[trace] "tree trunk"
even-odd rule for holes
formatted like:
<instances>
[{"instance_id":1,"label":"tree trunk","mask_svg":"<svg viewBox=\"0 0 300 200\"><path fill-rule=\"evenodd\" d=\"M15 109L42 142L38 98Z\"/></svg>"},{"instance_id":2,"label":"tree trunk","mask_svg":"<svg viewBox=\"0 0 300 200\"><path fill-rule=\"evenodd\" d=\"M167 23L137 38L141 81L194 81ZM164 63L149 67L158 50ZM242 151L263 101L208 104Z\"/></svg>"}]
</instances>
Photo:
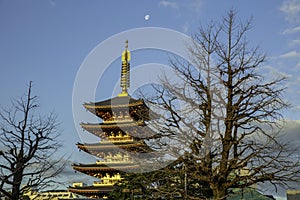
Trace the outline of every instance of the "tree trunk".
<instances>
[{"instance_id":1,"label":"tree trunk","mask_svg":"<svg viewBox=\"0 0 300 200\"><path fill-rule=\"evenodd\" d=\"M217 188L213 188L213 200L226 200L226 189L223 187L224 188L220 187L218 188L217 186Z\"/></svg>"},{"instance_id":2,"label":"tree trunk","mask_svg":"<svg viewBox=\"0 0 300 200\"><path fill-rule=\"evenodd\" d=\"M22 169L23 167L18 164L16 169L21 168L21 171L20 169L16 171L13 179L12 198L12 200L18 200L20 196L20 188L23 176L23 169Z\"/></svg>"},{"instance_id":3,"label":"tree trunk","mask_svg":"<svg viewBox=\"0 0 300 200\"><path fill-rule=\"evenodd\" d=\"M21 183L18 182L14 183L12 190L12 200L18 200L19 198L20 193L19 195L20 192L20 184Z\"/></svg>"}]
</instances>

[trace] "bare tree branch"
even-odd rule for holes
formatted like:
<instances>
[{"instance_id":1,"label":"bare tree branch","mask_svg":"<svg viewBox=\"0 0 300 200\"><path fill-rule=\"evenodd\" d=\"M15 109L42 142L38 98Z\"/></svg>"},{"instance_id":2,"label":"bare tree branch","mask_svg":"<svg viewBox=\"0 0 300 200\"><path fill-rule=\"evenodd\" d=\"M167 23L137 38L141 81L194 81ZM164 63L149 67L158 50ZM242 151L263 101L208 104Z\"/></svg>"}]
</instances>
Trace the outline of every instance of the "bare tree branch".
<instances>
[{"instance_id":1,"label":"bare tree branch","mask_svg":"<svg viewBox=\"0 0 300 200\"><path fill-rule=\"evenodd\" d=\"M147 184L157 184L156 188L152 188L153 193L160 194L167 197L177 192L189 199L209 198L224 199L230 195L230 188L244 188L258 183L269 182L275 186L280 185L287 186L290 181L298 182L300 177L300 164L298 154L282 138L282 111L290 107L283 97L285 77L279 77L267 82L258 71L265 61L266 55L261 53L258 47L250 48L245 35L251 27L251 19L245 23L238 23L235 11L229 11L220 23L212 23L206 28L201 27L199 31L194 37L194 41L188 49L192 63L176 58L170 61L179 79L176 83L164 76L160 86L154 87L156 95L148 99L149 105L156 110L161 118L153 122L148 123L163 136L155 142L157 149L163 149L167 147L174 150L174 156L178 156L178 152L185 152L175 163L162 171L158 179L149 178ZM182 175L187 174L190 185L188 194L184 191Z\"/></svg>"},{"instance_id":2,"label":"bare tree branch","mask_svg":"<svg viewBox=\"0 0 300 200\"><path fill-rule=\"evenodd\" d=\"M59 127L56 116L52 113L45 116L39 116L36 112L37 108L39 107L37 103L37 97L32 95L32 84L30 81L27 94L19 99L12 102L12 108L8 109L2 109L0 113L0 141L1 145L0 158L1 162L0 169L0 192L8 198L13 200L18 199L27 190L33 187L36 188L43 188L49 186L55 182L55 177L64 169L65 165L61 158L55 161L51 157L62 145L56 140L60 134Z\"/></svg>"}]
</instances>

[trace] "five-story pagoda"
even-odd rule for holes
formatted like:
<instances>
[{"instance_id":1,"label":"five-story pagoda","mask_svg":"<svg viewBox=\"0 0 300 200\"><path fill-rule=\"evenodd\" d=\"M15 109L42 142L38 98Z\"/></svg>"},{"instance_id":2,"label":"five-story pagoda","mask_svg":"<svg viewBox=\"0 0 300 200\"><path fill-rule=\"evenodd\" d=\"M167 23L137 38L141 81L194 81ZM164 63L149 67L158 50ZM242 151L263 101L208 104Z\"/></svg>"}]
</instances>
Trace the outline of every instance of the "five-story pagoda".
<instances>
[{"instance_id":1,"label":"five-story pagoda","mask_svg":"<svg viewBox=\"0 0 300 200\"><path fill-rule=\"evenodd\" d=\"M80 123L83 129L99 137L101 142L95 143L78 143L77 147L82 150L99 158L94 164L74 164L72 169L100 179L99 181L95 182L90 186L86 186L82 184L73 184L73 187L68 187L68 191L92 198L103 198L107 197L108 193L114 190L114 185L122 180L122 175L127 172L132 172L139 169L140 166L136 163L134 157L141 153L146 153L151 151L144 141L145 138L149 138L154 135L151 130L146 126L145 121L149 121L149 109L142 99L135 99L130 96L127 91L130 83L130 53L128 49L128 41L126 41L126 47L122 54L121 85L122 91L117 97L99 102L89 103L85 103L84 107L93 114L102 119L102 123Z\"/></svg>"}]
</instances>

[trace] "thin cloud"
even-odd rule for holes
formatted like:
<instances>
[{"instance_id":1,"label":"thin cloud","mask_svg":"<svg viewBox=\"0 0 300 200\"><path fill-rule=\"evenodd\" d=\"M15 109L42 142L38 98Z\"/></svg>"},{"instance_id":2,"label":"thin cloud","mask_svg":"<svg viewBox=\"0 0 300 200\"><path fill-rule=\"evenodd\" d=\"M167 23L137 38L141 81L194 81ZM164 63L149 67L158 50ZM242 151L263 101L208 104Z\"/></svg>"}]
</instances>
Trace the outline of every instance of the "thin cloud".
<instances>
[{"instance_id":1,"label":"thin cloud","mask_svg":"<svg viewBox=\"0 0 300 200\"><path fill-rule=\"evenodd\" d=\"M285 135L289 141L292 141L299 144L300 142L300 120L286 120L286 123L283 129L283 131ZM300 109L300 106L296 107Z\"/></svg>"},{"instance_id":2,"label":"thin cloud","mask_svg":"<svg viewBox=\"0 0 300 200\"><path fill-rule=\"evenodd\" d=\"M165 7L167 7L175 9L179 8L179 7L177 3L172 1L163 0L159 2L159 5Z\"/></svg>"},{"instance_id":3,"label":"thin cloud","mask_svg":"<svg viewBox=\"0 0 300 200\"><path fill-rule=\"evenodd\" d=\"M291 34L295 33L300 32L300 26L296 26L298 27L290 28L289 28L283 31L281 34L286 35L287 34Z\"/></svg>"},{"instance_id":4,"label":"thin cloud","mask_svg":"<svg viewBox=\"0 0 300 200\"><path fill-rule=\"evenodd\" d=\"M182 27L184 33L187 33L189 30L189 24L187 21Z\"/></svg>"},{"instance_id":5,"label":"thin cloud","mask_svg":"<svg viewBox=\"0 0 300 200\"><path fill-rule=\"evenodd\" d=\"M162 0L159 2L159 6L169 8L175 9L184 8L191 10L197 11L197 12L201 9L203 4L203 0L193 0L181 2L180 3L168 0Z\"/></svg>"},{"instance_id":6,"label":"thin cloud","mask_svg":"<svg viewBox=\"0 0 300 200\"><path fill-rule=\"evenodd\" d=\"M298 0L285 0L280 8L281 11L285 14L285 18L288 22L293 23L299 23L300 21L300 1Z\"/></svg>"},{"instance_id":7,"label":"thin cloud","mask_svg":"<svg viewBox=\"0 0 300 200\"><path fill-rule=\"evenodd\" d=\"M289 46L296 46L300 45L300 39L294 39L296 40L292 40L289 42Z\"/></svg>"},{"instance_id":8,"label":"thin cloud","mask_svg":"<svg viewBox=\"0 0 300 200\"><path fill-rule=\"evenodd\" d=\"M203 0L193 0L189 3L185 4L189 9L194 9L194 10L198 11L202 8L203 2Z\"/></svg>"},{"instance_id":9,"label":"thin cloud","mask_svg":"<svg viewBox=\"0 0 300 200\"><path fill-rule=\"evenodd\" d=\"M290 51L290 52L280 55L279 58L285 58L283 59L291 58L295 58L300 57L300 53L299 53L296 51Z\"/></svg>"},{"instance_id":10,"label":"thin cloud","mask_svg":"<svg viewBox=\"0 0 300 200\"><path fill-rule=\"evenodd\" d=\"M289 148L293 149L295 150L294 155L297 156L300 154L299 143L300 145L300 120L285 120L283 124L282 131L281 129L282 140L289 143ZM286 195L286 188L282 187L279 184L275 189L274 186L270 183L262 183L258 185L258 186L261 191L262 189L264 194L275 194L283 197L284 196ZM295 189L299 189L299 185L296 183L288 183L289 187L294 187ZM280 199L277 196L276 199Z\"/></svg>"},{"instance_id":11,"label":"thin cloud","mask_svg":"<svg viewBox=\"0 0 300 200\"><path fill-rule=\"evenodd\" d=\"M278 69L272 66L268 65L267 65L262 68L264 71L265 69L268 75L269 78L270 76L273 80L274 77L283 77L281 76L288 78L292 77L292 75L279 71Z\"/></svg>"}]
</instances>

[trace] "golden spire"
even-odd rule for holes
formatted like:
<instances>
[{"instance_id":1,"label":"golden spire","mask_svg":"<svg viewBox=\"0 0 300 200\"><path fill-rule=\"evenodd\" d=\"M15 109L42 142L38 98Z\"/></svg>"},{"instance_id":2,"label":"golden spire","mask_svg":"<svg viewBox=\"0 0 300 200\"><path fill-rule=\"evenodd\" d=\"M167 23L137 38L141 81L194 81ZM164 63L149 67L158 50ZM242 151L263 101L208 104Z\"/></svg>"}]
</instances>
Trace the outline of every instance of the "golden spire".
<instances>
[{"instance_id":1,"label":"golden spire","mask_svg":"<svg viewBox=\"0 0 300 200\"><path fill-rule=\"evenodd\" d=\"M122 54L122 63L121 76L120 85L122 89L122 93L121 93L117 96L128 96L127 88L128 89L130 85L130 51L128 49L128 40L126 40L125 43L125 49Z\"/></svg>"}]
</instances>

